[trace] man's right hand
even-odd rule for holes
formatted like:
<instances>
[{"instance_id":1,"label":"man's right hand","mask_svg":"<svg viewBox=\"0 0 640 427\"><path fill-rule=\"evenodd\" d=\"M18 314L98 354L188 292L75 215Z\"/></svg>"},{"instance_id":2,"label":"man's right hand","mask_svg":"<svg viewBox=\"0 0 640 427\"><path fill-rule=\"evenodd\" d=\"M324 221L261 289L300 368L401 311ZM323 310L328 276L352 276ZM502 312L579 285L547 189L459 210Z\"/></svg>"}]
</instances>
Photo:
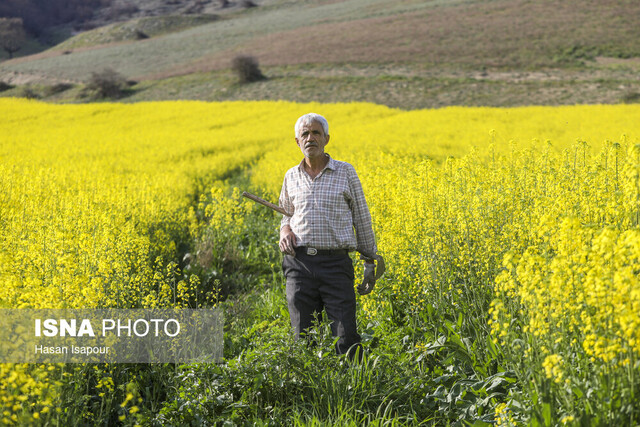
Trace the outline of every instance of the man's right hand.
<instances>
[{"instance_id":1,"label":"man's right hand","mask_svg":"<svg viewBox=\"0 0 640 427\"><path fill-rule=\"evenodd\" d=\"M280 234L279 249L285 254L295 256L295 252L296 242L297 238L291 229L290 226L286 225L281 229Z\"/></svg>"}]
</instances>

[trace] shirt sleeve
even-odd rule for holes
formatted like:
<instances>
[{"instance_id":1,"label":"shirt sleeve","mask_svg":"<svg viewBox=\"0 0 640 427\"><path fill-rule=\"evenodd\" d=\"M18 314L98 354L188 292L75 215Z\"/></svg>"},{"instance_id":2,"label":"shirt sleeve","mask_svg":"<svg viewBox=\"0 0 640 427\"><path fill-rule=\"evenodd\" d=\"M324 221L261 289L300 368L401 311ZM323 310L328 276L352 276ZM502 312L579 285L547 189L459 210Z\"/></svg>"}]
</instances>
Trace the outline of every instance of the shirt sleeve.
<instances>
[{"instance_id":1,"label":"shirt sleeve","mask_svg":"<svg viewBox=\"0 0 640 427\"><path fill-rule=\"evenodd\" d=\"M366 257L371 259L376 254L377 250L374 233L372 227L372 220L364 194L361 183L353 166L349 165L349 172L348 177L351 195L352 195L351 206L353 225L355 230L357 245L356 250Z\"/></svg>"},{"instance_id":2,"label":"shirt sleeve","mask_svg":"<svg viewBox=\"0 0 640 427\"><path fill-rule=\"evenodd\" d=\"M283 207L286 212L294 212L293 204L290 199L288 190L287 185L287 176L286 174L284 180L279 199L279 206ZM280 227L281 230L285 226L290 224L291 217L288 216L283 214Z\"/></svg>"}]
</instances>

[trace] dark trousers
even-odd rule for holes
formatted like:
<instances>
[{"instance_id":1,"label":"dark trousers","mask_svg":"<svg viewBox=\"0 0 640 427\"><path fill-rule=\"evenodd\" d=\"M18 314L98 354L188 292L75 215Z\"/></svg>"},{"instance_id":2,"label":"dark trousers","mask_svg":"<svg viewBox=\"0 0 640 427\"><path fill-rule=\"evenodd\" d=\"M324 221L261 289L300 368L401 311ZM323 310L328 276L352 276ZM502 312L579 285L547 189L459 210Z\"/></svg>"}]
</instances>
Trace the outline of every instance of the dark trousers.
<instances>
[{"instance_id":1,"label":"dark trousers","mask_svg":"<svg viewBox=\"0 0 640 427\"><path fill-rule=\"evenodd\" d=\"M286 277L286 291L291 323L297 337L311 326L316 316L320 316L324 308L330 321L333 335L339 337L336 352L343 355L351 348L350 354L359 346L360 336L357 332L356 323L356 304L354 288L354 270L352 261L347 253L335 255L308 255L301 250L296 250L296 256L285 255L283 261L283 271Z\"/></svg>"}]
</instances>

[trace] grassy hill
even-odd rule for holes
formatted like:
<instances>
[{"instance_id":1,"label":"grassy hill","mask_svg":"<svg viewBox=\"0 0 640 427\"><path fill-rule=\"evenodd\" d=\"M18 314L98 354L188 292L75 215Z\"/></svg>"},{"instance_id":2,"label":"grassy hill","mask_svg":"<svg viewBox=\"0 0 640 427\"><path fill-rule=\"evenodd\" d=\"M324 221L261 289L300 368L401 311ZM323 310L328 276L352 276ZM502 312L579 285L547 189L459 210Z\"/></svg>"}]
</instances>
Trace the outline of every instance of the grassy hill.
<instances>
[{"instance_id":1,"label":"grassy hill","mask_svg":"<svg viewBox=\"0 0 640 427\"><path fill-rule=\"evenodd\" d=\"M92 47L117 42L136 41L171 33L212 22L218 19L218 16L211 14L205 14L203 15L169 15L157 17L145 17L106 25L90 31L83 32L55 46L52 50L57 51L61 50L66 51L81 48Z\"/></svg>"},{"instance_id":2,"label":"grassy hill","mask_svg":"<svg viewBox=\"0 0 640 427\"><path fill-rule=\"evenodd\" d=\"M126 100L175 99L231 100L240 99L286 99L298 101L369 101L406 109L458 105L511 106L515 105L636 102L640 96L640 2L621 0L484 0L395 0L317 0L313 1L265 0L252 9L235 8L216 17L146 18L107 26L81 34L45 52L0 63L0 80L14 84L32 83L29 94L57 101L77 101L78 86L62 91L47 91L45 86L62 82L82 85L92 73L111 68L135 82ZM245 85L238 84L230 68L232 59L239 54L255 56L268 80ZM18 86L2 94L19 96L24 87ZM140 31L149 38L138 37Z\"/></svg>"}]
</instances>

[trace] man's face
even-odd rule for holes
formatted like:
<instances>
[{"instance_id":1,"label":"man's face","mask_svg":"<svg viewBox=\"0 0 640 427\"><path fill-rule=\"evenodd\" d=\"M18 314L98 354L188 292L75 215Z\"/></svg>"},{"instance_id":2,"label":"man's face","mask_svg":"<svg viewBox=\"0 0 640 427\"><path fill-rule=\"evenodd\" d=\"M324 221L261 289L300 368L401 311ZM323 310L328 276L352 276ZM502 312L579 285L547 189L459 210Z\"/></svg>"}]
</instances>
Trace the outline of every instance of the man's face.
<instances>
[{"instance_id":1,"label":"man's face","mask_svg":"<svg viewBox=\"0 0 640 427\"><path fill-rule=\"evenodd\" d=\"M313 120L310 124L305 124L301 126L298 133L298 137L295 138L297 143L305 157L312 158L324 155L324 148L329 141L329 136L325 134L321 124Z\"/></svg>"}]
</instances>

